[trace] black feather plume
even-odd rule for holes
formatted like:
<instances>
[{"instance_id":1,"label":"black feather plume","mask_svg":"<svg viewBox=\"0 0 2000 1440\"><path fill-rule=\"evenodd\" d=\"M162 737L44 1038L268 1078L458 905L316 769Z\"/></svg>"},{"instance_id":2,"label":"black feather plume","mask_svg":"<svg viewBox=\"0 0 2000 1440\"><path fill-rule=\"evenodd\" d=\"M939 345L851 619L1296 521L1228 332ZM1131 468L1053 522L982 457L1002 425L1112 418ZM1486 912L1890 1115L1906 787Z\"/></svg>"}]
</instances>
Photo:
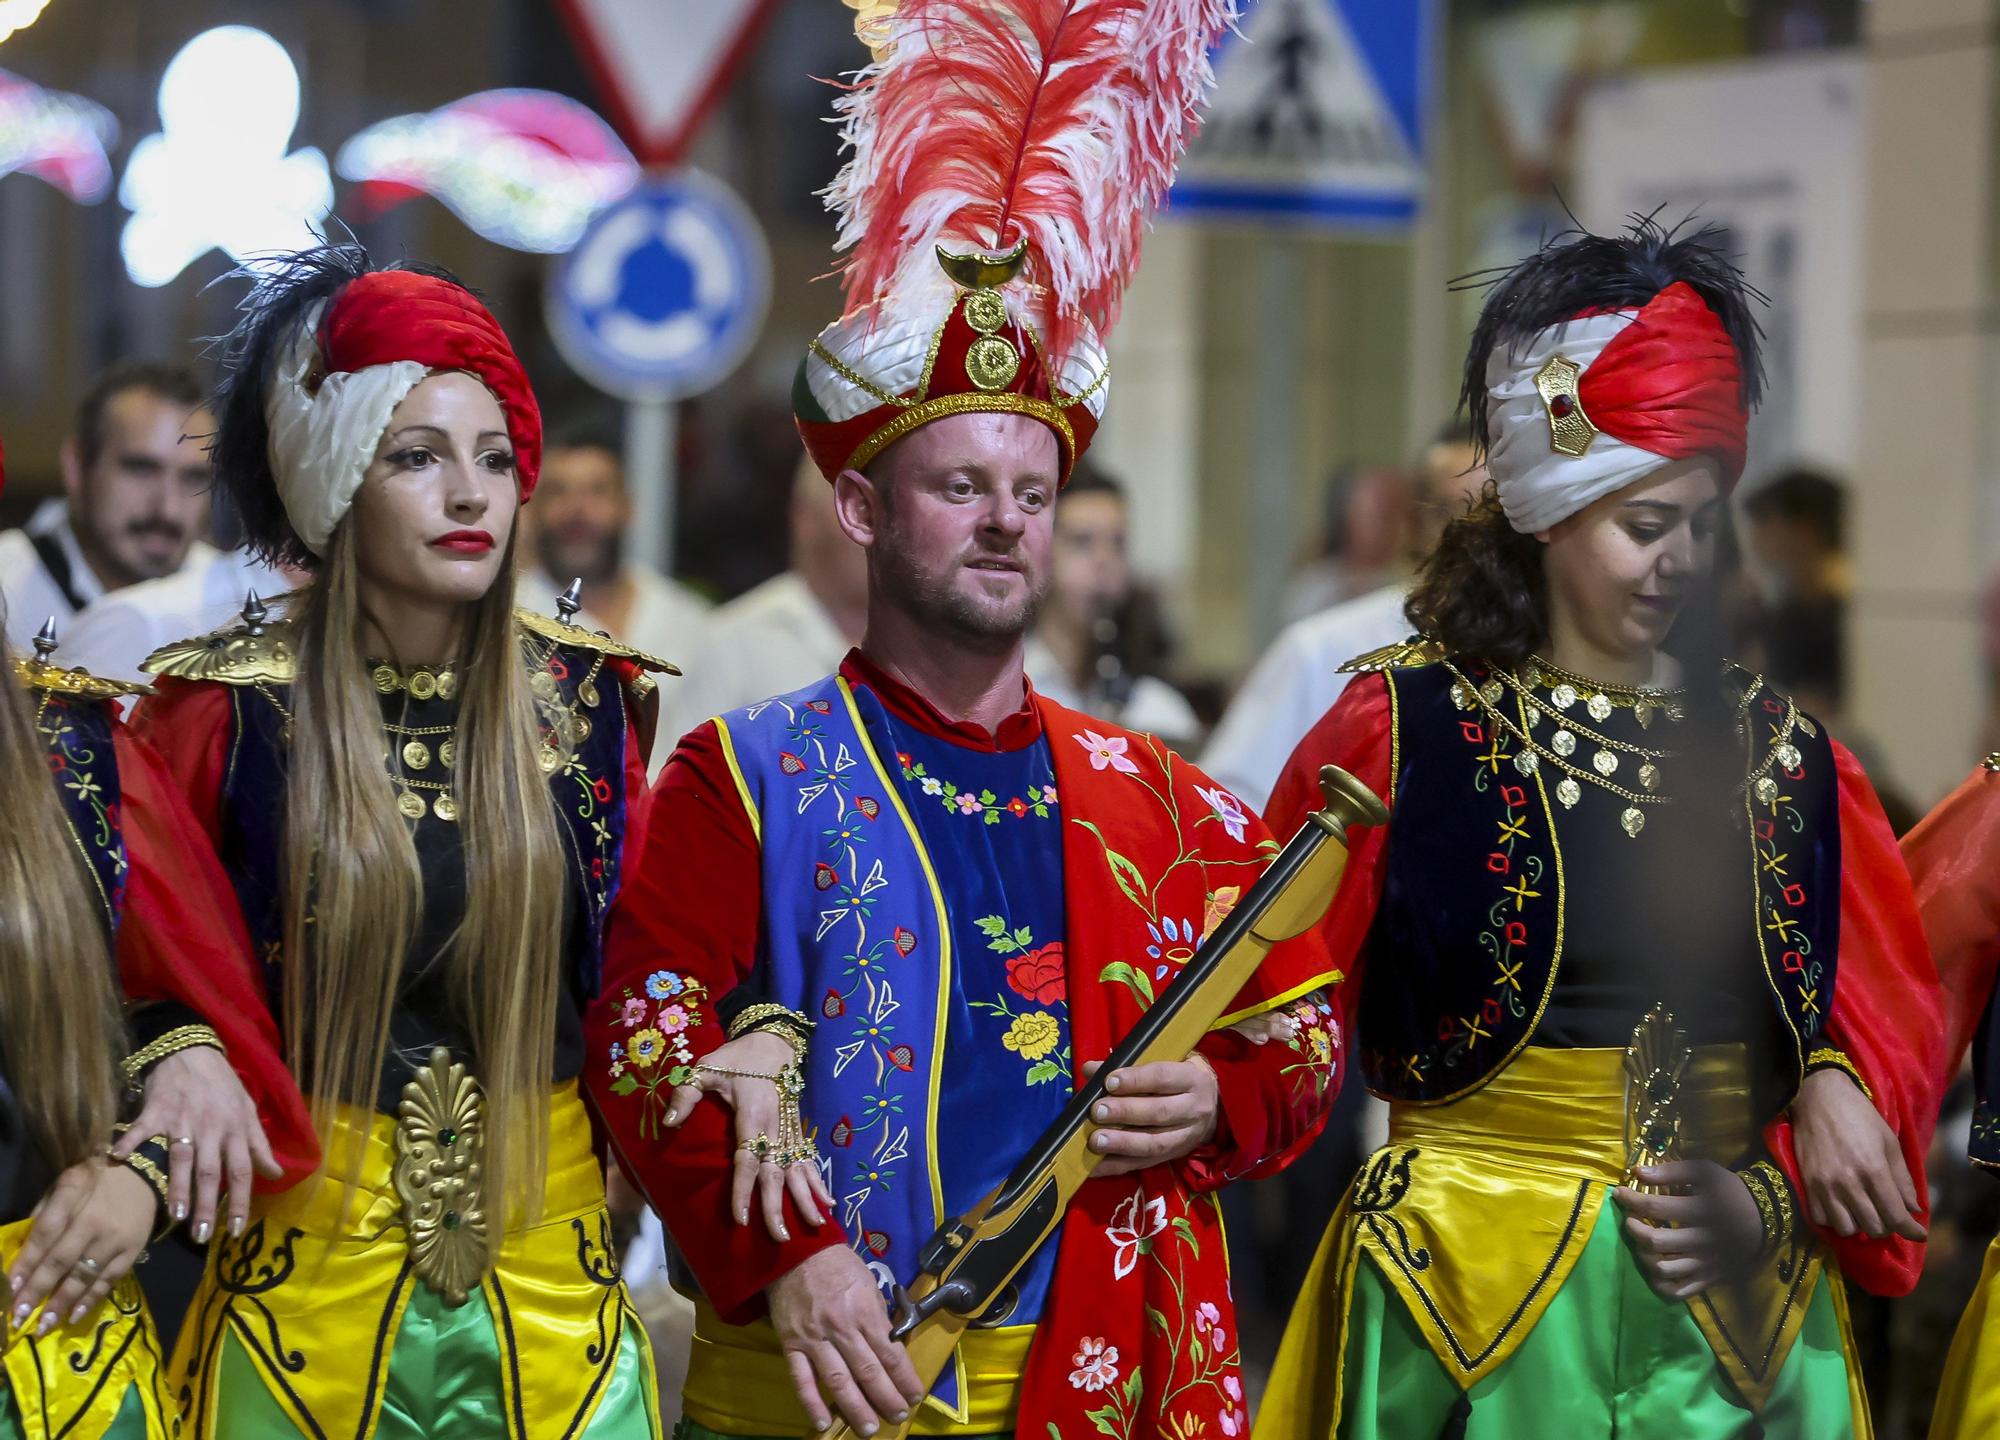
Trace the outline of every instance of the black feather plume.
<instances>
[{"instance_id":1,"label":"black feather plume","mask_svg":"<svg viewBox=\"0 0 2000 1440\"><path fill-rule=\"evenodd\" d=\"M1487 363L1497 346L1517 347L1544 329L1592 310L1623 310L1641 307L1674 283L1685 281L1713 309L1738 353L1744 406L1754 408L1762 395L1761 332L1753 307L1769 300L1751 285L1725 251L1726 232L1709 225L1684 235L1688 222L1664 228L1654 214L1632 215L1627 232L1605 237L1579 229L1562 232L1514 266L1460 278L1453 289L1489 289L1466 357L1461 396L1476 447L1485 454L1488 414Z\"/></svg>"},{"instance_id":2,"label":"black feather plume","mask_svg":"<svg viewBox=\"0 0 2000 1440\"><path fill-rule=\"evenodd\" d=\"M321 245L287 255L260 257L224 278L250 280L251 286L238 305L239 318L233 329L213 342L222 368L214 403L216 431L210 448L216 474L241 516L249 549L264 560L311 569L318 563L287 517L271 468L265 399L274 370L315 304L332 300L348 283L374 269L363 246L351 242ZM387 268L412 269L458 283L448 272L433 266L406 263Z\"/></svg>"}]
</instances>

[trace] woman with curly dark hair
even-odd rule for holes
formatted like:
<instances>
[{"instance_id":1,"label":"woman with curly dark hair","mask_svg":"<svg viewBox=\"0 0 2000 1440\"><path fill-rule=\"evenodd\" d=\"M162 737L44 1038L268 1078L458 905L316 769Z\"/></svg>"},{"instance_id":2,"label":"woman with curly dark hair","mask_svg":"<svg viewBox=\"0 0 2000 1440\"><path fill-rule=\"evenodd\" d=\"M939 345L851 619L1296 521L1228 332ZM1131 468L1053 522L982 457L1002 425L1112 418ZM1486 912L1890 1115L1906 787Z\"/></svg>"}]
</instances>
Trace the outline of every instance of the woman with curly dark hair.
<instances>
[{"instance_id":1,"label":"woman with curly dark hair","mask_svg":"<svg viewBox=\"0 0 2000 1440\"><path fill-rule=\"evenodd\" d=\"M1368 1086L1391 1102L1391 1143L1369 1161L1338 1213L1285 1336L1259 1440L1429 1440L1438 1436L1867 1436L1837 1274L1884 1292L1907 1290L1921 1265L1923 1151L1935 1111L1924 1056L1939 1044L1936 986L1892 836L1861 768L1819 725L1755 675L1721 664L1699 616L1759 387L1755 298L1711 232L1669 232L1646 219L1621 236L1564 235L1494 281L1468 356L1464 395L1493 479L1484 498L1450 526L1407 605L1420 638L1355 662L1363 673L1294 753L1269 810L1279 834L1304 818L1321 764L1340 764L1391 800L1392 822L1360 839L1326 924Z\"/></svg>"}]
</instances>

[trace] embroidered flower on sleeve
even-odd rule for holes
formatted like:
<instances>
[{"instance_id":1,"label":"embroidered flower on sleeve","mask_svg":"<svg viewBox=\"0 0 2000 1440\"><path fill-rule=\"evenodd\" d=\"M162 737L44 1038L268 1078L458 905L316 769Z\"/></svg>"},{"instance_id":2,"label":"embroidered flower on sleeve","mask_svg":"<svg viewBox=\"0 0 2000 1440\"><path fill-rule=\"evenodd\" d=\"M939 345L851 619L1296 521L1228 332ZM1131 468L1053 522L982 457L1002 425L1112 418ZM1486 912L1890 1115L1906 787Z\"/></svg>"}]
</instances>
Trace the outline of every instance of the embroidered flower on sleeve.
<instances>
[{"instance_id":1,"label":"embroidered flower on sleeve","mask_svg":"<svg viewBox=\"0 0 2000 1440\"><path fill-rule=\"evenodd\" d=\"M657 1023L662 1030L670 1033L684 1030L691 1021L687 1009L680 1005L668 1005L661 1010Z\"/></svg>"},{"instance_id":2,"label":"embroidered flower on sleeve","mask_svg":"<svg viewBox=\"0 0 2000 1440\"><path fill-rule=\"evenodd\" d=\"M647 993L655 999L664 1000L680 994L685 987L685 983L681 976L671 971L661 970L648 976L645 986Z\"/></svg>"},{"instance_id":3,"label":"embroidered flower on sleeve","mask_svg":"<svg viewBox=\"0 0 2000 1440\"><path fill-rule=\"evenodd\" d=\"M1245 830L1248 818L1236 797L1220 787L1209 788L1197 787L1196 792L1210 807L1232 840L1242 842L1245 838Z\"/></svg>"},{"instance_id":4,"label":"embroidered flower on sleeve","mask_svg":"<svg viewBox=\"0 0 2000 1440\"><path fill-rule=\"evenodd\" d=\"M1066 1002L1066 965L1062 942L1058 941L1035 949L1010 955L1005 962L1009 986L1023 998L1042 1005L1060 1004Z\"/></svg>"},{"instance_id":5,"label":"embroidered flower on sleeve","mask_svg":"<svg viewBox=\"0 0 2000 1440\"><path fill-rule=\"evenodd\" d=\"M1212 1301L1202 1301L1197 1309L1195 1320L1196 1333L1205 1339L1210 1353L1218 1353L1226 1350L1226 1332L1221 1323L1221 1313L1218 1306Z\"/></svg>"},{"instance_id":6,"label":"embroidered flower on sleeve","mask_svg":"<svg viewBox=\"0 0 2000 1440\"><path fill-rule=\"evenodd\" d=\"M649 1069L657 1063L665 1047L665 1037L658 1029L647 1028L636 1032L631 1038L629 1055L633 1063L643 1069Z\"/></svg>"},{"instance_id":7,"label":"embroidered flower on sleeve","mask_svg":"<svg viewBox=\"0 0 2000 1440\"><path fill-rule=\"evenodd\" d=\"M1128 738L1121 736L1104 737L1089 729L1072 738L1089 752L1093 769L1099 771L1110 769L1123 773L1138 774L1139 766L1127 756Z\"/></svg>"},{"instance_id":8,"label":"embroidered flower on sleeve","mask_svg":"<svg viewBox=\"0 0 2000 1440\"><path fill-rule=\"evenodd\" d=\"M1005 1048L1018 1053L1031 1062L1040 1060L1054 1049L1060 1039L1060 1028L1055 1018L1045 1011L1034 1011L1015 1016L1002 1042Z\"/></svg>"},{"instance_id":9,"label":"embroidered flower on sleeve","mask_svg":"<svg viewBox=\"0 0 2000 1440\"><path fill-rule=\"evenodd\" d=\"M1243 1398L1240 1379L1233 1373L1223 1377L1222 1386L1225 1393L1225 1401L1219 1422L1224 1436L1235 1437L1245 1428L1246 1418L1242 1403Z\"/></svg>"},{"instance_id":10,"label":"embroidered flower on sleeve","mask_svg":"<svg viewBox=\"0 0 2000 1440\"><path fill-rule=\"evenodd\" d=\"M643 1023L646 1017L646 1006L644 1000L638 997L628 996L624 1001L620 1018L623 1025L628 1028L635 1027Z\"/></svg>"},{"instance_id":11,"label":"embroidered flower on sleeve","mask_svg":"<svg viewBox=\"0 0 2000 1440\"><path fill-rule=\"evenodd\" d=\"M1165 1201L1161 1198L1147 1199L1143 1187L1139 1187L1117 1207L1105 1232L1114 1247L1114 1278L1123 1279L1135 1268L1140 1257L1150 1249L1148 1242L1166 1228L1168 1221Z\"/></svg>"},{"instance_id":12,"label":"embroidered flower on sleeve","mask_svg":"<svg viewBox=\"0 0 2000 1440\"><path fill-rule=\"evenodd\" d=\"M1118 1363L1120 1351L1101 1337L1085 1337L1080 1340L1078 1349L1073 1356L1074 1368L1070 1377L1072 1387L1093 1392L1104 1390L1115 1384L1119 1376Z\"/></svg>"},{"instance_id":13,"label":"embroidered flower on sleeve","mask_svg":"<svg viewBox=\"0 0 2000 1440\"><path fill-rule=\"evenodd\" d=\"M1242 891L1239 885L1220 886L1205 898L1203 924L1201 938L1205 941L1233 910L1240 899Z\"/></svg>"}]
</instances>

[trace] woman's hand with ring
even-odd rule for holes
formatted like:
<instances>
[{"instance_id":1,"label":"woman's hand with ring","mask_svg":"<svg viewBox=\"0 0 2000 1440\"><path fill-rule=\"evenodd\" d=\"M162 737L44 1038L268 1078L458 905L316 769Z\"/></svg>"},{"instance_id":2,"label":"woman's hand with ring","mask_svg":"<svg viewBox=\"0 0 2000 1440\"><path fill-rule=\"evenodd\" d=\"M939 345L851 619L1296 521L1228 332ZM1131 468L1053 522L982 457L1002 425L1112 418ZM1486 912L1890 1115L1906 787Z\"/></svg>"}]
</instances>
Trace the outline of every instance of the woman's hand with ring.
<instances>
[{"instance_id":1,"label":"woman's hand with ring","mask_svg":"<svg viewBox=\"0 0 2000 1440\"><path fill-rule=\"evenodd\" d=\"M799 1159L783 1165L770 1137L779 1130L779 1090L774 1080L749 1077L776 1074L796 1061L795 1051L781 1035L755 1030L702 1057L693 1083L675 1089L665 1121L670 1126L679 1126L706 1094L730 1106L736 1117L737 1148L730 1206L738 1224L749 1224L753 1193L758 1200L768 1233L781 1243L791 1239L783 1205L787 1194L807 1227L819 1229L834 1202L814 1161ZM755 1146L760 1136L765 1144L761 1153Z\"/></svg>"}]
</instances>

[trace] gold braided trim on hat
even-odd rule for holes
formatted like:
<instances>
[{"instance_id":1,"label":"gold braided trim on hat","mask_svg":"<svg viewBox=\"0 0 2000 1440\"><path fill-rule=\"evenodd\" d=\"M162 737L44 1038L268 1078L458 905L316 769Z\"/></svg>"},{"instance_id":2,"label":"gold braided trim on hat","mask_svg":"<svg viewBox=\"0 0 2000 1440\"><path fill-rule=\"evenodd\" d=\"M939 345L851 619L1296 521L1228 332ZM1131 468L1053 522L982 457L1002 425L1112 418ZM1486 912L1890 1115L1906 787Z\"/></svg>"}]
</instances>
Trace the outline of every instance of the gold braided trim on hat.
<instances>
[{"instance_id":1,"label":"gold braided trim on hat","mask_svg":"<svg viewBox=\"0 0 2000 1440\"><path fill-rule=\"evenodd\" d=\"M848 468L860 470L892 443L931 421L958 414L1002 412L1024 414L1045 423L1060 436L1066 458L1073 459L1076 452L1075 434L1061 407L1047 401L1008 392L951 394L908 405L860 444L848 459Z\"/></svg>"}]
</instances>

